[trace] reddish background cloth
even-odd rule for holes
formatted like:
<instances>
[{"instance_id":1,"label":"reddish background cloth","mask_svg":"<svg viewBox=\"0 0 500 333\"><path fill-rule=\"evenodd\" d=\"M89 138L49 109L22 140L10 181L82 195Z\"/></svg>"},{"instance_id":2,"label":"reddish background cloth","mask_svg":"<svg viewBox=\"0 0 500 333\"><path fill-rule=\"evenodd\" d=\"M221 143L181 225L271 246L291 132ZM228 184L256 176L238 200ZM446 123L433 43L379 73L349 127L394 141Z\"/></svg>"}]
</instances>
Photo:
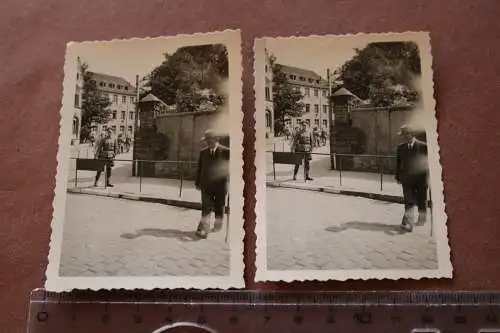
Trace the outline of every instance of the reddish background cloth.
<instances>
[{"instance_id":1,"label":"reddish background cloth","mask_svg":"<svg viewBox=\"0 0 500 333\"><path fill-rule=\"evenodd\" d=\"M496 0L468 1L379 0L339 1L328 0L250 1L239 0L125 1L70 1L58 0L36 1L4 0L0 3L0 62L0 158L0 218L0 302L2 309L0 326L4 332L24 332L29 291L43 285L49 242L61 100L65 44L72 40L106 40L114 38L139 37L201 32L237 28L242 29L244 60L244 102L246 201L246 279L248 288L275 289L478 289L500 289L500 222L500 208L497 195L500 165L500 139L498 127L500 119L499 79L500 75L500 2ZM431 31L439 124L439 138L444 175L446 208L449 216L449 232L455 275L453 280L317 282L253 284L254 270L254 188L253 145L254 141L252 55L253 37L278 35L402 31L425 30Z\"/></svg>"}]
</instances>

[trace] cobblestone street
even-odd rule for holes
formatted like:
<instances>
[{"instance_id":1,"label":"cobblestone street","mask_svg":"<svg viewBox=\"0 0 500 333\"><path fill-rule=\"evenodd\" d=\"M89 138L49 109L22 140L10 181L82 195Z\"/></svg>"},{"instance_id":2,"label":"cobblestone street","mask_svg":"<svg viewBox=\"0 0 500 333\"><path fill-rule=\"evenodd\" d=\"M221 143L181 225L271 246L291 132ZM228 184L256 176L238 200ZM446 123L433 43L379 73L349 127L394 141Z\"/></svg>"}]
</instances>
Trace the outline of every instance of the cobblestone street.
<instances>
[{"instance_id":1,"label":"cobblestone street","mask_svg":"<svg viewBox=\"0 0 500 333\"><path fill-rule=\"evenodd\" d=\"M402 233L399 228L403 210L403 205L356 197L291 189L267 188L267 240L268 270L317 270L380 269L438 269L435 239L430 235L430 213L425 226L418 227L411 233Z\"/></svg>"},{"instance_id":2,"label":"cobblestone street","mask_svg":"<svg viewBox=\"0 0 500 333\"><path fill-rule=\"evenodd\" d=\"M200 215L199 211L157 204L101 197L88 195L67 194L66 210L60 270L60 276L172 276L187 275L192 276L229 275L229 248L224 239L225 230L218 233L211 233L207 240L198 240L194 234Z\"/></svg>"}]
</instances>

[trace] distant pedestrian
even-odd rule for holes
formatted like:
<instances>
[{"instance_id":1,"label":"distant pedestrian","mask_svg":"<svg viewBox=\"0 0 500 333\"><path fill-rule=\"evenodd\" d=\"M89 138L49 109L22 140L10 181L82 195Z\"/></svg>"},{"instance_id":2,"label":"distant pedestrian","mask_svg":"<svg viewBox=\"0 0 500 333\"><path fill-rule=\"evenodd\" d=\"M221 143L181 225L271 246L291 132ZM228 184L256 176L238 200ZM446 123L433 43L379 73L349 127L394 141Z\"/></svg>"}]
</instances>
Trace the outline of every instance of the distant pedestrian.
<instances>
[{"instance_id":1,"label":"distant pedestrian","mask_svg":"<svg viewBox=\"0 0 500 333\"><path fill-rule=\"evenodd\" d=\"M312 151L313 140L313 136L307 128L305 123L302 123L299 131L295 133L293 142L294 152L303 154L304 168L305 176L305 180L313 180L309 175L311 155ZM294 170L293 179L296 180L300 164L295 164Z\"/></svg>"},{"instance_id":2,"label":"distant pedestrian","mask_svg":"<svg viewBox=\"0 0 500 333\"><path fill-rule=\"evenodd\" d=\"M213 208L215 215L215 222L212 231L217 232L221 230L223 225L224 210L227 191L227 186L229 179L229 148L222 145L218 142L218 137L213 130L207 130L203 139L207 145L206 149L201 150L199 156L197 173L195 183L196 188L201 191L201 202L202 206L201 219L196 231L196 235L201 238L207 238L209 232L210 224L209 220L210 214Z\"/></svg>"},{"instance_id":3,"label":"distant pedestrian","mask_svg":"<svg viewBox=\"0 0 500 333\"><path fill-rule=\"evenodd\" d=\"M314 147L319 147L320 145L320 132L318 128L319 127L314 127L313 131Z\"/></svg>"},{"instance_id":4,"label":"distant pedestrian","mask_svg":"<svg viewBox=\"0 0 500 333\"><path fill-rule=\"evenodd\" d=\"M321 138L322 146L326 146L328 133L327 132L326 128L323 128L321 131Z\"/></svg>"},{"instance_id":5,"label":"distant pedestrian","mask_svg":"<svg viewBox=\"0 0 500 333\"><path fill-rule=\"evenodd\" d=\"M117 146L115 141L112 137L110 129L107 129L104 137L100 139L97 143L96 148L95 158L104 161L105 165L106 173L106 187L112 187L115 186L111 184L110 181L112 170L113 165L114 167L114 159L116 155L117 151ZM101 171L97 171L95 179L94 186L97 186L99 179L101 175Z\"/></svg>"},{"instance_id":6,"label":"distant pedestrian","mask_svg":"<svg viewBox=\"0 0 500 333\"><path fill-rule=\"evenodd\" d=\"M402 185L405 211L402 221L402 228L407 231L413 231L412 214L412 210L415 205L418 207L418 220L417 225L421 225L425 224L427 216L427 201L428 179L427 150L427 144L416 139L411 128L404 124L400 129L399 134L403 138L403 142L397 147L397 156L396 181Z\"/></svg>"}]
</instances>

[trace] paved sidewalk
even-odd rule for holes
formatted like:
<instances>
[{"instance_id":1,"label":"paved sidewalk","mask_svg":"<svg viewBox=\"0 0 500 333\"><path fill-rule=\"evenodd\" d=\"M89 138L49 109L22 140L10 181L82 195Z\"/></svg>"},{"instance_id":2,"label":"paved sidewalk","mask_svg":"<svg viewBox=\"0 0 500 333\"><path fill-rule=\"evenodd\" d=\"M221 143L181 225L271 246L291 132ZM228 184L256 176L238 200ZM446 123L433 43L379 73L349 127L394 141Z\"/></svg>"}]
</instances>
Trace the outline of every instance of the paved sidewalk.
<instances>
[{"instance_id":1,"label":"paved sidewalk","mask_svg":"<svg viewBox=\"0 0 500 333\"><path fill-rule=\"evenodd\" d=\"M368 269L401 270L438 269L436 240L431 234L432 221L429 213L426 225L417 227L410 233L403 232L400 227L401 219L404 209L402 205L393 203L350 196L274 188L268 188L266 192L267 202L267 261L269 270L337 270Z\"/></svg>"},{"instance_id":2,"label":"paved sidewalk","mask_svg":"<svg viewBox=\"0 0 500 333\"><path fill-rule=\"evenodd\" d=\"M109 198L68 194L63 236L60 270L61 276L87 276L91 277L104 276L208 276L229 274L229 245L225 241L225 230L217 233L211 233L207 239L199 239L194 235L200 216L198 211L176 207L142 202L130 202Z\"/></svg>"}]
</instances>

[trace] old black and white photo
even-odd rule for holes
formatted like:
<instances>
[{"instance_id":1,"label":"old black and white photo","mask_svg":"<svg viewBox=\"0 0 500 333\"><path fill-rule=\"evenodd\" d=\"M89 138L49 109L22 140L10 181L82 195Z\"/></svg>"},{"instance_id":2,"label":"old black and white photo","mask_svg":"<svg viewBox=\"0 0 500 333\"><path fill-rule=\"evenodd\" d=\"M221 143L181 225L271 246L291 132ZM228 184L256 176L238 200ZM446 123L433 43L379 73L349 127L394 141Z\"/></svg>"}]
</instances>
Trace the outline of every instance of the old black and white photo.
<instances>
[{"instance_id":1,"label":"old black and white photo","mask_svg":"<svg viewBox=\"0 0 500 333\"><path fill-rule=\"evenodd\" d=\"M257 227L257 280L311 280L344 279L450 277L452 270L449 253L438 147L429 35L425 33L405 33L269 38L257 39L255 46L256 141Z\"/></svg>"},{"instance_id":2,"label":"old black and white photo","mask_svg":"<svg viewBox=\"0 0 500 333\"><path fill-rule=\"evenodd\" d=\"M219 287L240 287L243 283L243 223L241 219L243 206L242 163L241 56L239 31L228 31L214 33L138 39L71 43L67 46L57 178L54 205L53 229L46 287L51 290L66 290L74 288L132 288Z\"/></svg>"}]
</instances>

